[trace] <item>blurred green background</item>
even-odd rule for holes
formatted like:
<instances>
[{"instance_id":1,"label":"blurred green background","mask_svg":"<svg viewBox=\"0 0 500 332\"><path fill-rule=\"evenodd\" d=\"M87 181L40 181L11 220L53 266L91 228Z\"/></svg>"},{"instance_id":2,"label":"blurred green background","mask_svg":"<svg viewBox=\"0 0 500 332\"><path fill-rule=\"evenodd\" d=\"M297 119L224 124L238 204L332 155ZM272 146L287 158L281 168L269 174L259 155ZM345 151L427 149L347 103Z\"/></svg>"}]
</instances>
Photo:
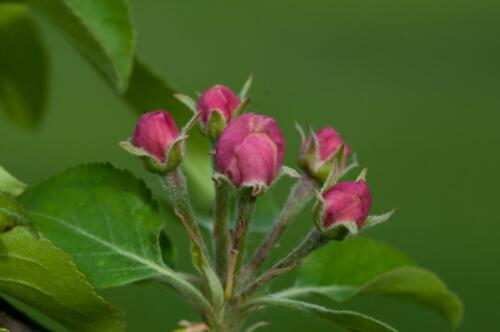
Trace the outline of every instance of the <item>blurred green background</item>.
<instances>
[{"instance_id":1,"label":"blurred green background","mask_svg":"<svg viewBox=\"0 0 500 332\"><path fill-rule=\"evenodd\" d=\"M374 195L374 212L384 212L394 207L399 210L392 221L372 231L369 235L399 247L424 266L438 273L464 300L466 311L464 323L457 331L492 331L499 300L500 267L498 263L500 220L494 210L497 201L500 131L500 3L496 1L388 1L294 1L191 1L131 0L132 12L137 26L139 56L184 93L192 94L219 82L238 89L251 71L255 77L253 111L276 116L288 140L287 164L295 166L299 140L293 126L295 121L317 127L331 125L338 129L357 153L362 164L370 167L369 179ZM128 168L158 187L154 178L144 172L140 164L117 147L117 143L131 133L136 116L115 94L101 78L52 27L38 18L51 58L51 80L48 112L41 127L33 131L20 129L8 123L4 114L0 113L0 162L20 178L33 184L69 166L86 161L110 161L121 167ZM129 331L172 331L180 319L197 319L188 305L163 286L143 284L104 292L105 296L127 309ZM447 331L452 329L434 314L415 305L401 304L395 300L363 298L337 307L357 309L384 320L403 331ZM274 322L268 331L333 331L331 325L305 316L272 310L259 317ZM286 235L281 251L297 242L312 224L302 217ZM181 230L174 226L172 232L176 243L185 242ZM181 268L189 265L181 253Z\"/></svg>"}]
</instances>

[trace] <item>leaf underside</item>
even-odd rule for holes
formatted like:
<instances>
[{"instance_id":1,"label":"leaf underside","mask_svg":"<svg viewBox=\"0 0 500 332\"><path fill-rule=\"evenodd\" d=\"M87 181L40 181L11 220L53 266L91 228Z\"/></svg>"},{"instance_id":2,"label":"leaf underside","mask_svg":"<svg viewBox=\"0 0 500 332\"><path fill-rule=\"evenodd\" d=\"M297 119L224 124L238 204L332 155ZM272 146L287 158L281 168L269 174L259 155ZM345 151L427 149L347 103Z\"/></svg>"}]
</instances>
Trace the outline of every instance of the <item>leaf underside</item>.
<instances>
[{"instance_id":1,"label":"leaf underside","mask_svg":"<svg viewBox=\"0 0 500 332\"><path fill-rule=\"evenodd\" d=\"M124 331L124 316L122 312L99 297L93 288L86 280L84 276L71 261L67 255L43 238L34 238L32 233L23 227L18 227L0 236L0 292L26 304L52 318L73 331L91 332L96 331Z\"/></svg>"},{"instance_id":2,"label":"leaf underside","mask_svg":"<svg viewBox=\"0 0 500 332\"><path fill-rule=\"evenodd\" d=\"M434 310L453 325L459 324L463 316L463 304L457 295L449 290L442 280L435 274L416 265L413 261L397 250L385 244L371 240L363 239L357 239L333 244L322 249L311 255L300 269L297 286L278 294L284 298L293 298L313 294L325 296L336 301L346 301L358 295L373 295L392 296L423 305Z\"/></svg>"},{"instance_id":3,"label":"leaf underside","mask_svg":"<svg viewBox=\"0 0 500 332\"><path fill-rule=\"evenodd\" d=\"M277 298L270 296L257 301L263 305L280 307L286 309L298 311L313 315L326 320L334 324L339 326L348 331L357 332L394 332L398 331L386 324L373 318L353 311L335 310L330 309L317 305L295 300L281 298Z\"/></svg>"}]
</instances>

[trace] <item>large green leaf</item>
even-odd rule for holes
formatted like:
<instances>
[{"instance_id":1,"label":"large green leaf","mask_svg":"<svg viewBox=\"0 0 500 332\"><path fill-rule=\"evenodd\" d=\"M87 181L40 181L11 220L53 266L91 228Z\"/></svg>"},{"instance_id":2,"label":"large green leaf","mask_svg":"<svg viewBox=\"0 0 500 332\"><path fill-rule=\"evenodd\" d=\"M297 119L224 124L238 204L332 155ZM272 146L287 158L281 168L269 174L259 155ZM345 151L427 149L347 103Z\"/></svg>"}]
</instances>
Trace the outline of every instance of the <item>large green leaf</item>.
<instances>
[{"instance_id":1,"label":"large green leaf","mask_svg":"<svg viewBox=\"0 0 500 332\"><path fill-rule=\"evenodd\" d=\"M440 278L433 273L417 266L414 262L397 250L385 244L371 240L363 239L357 239L348 241L334 243L312 254L300 269L297 287L286 290L276 295L281 298L290 298L315 294L325 296L337 301L344 301L362 294L369 294L391 296L401 298L421 304L434 310L454 325L461 322L463 314L463 305L458 296L449 290Z\"/></svg>"},{"instance_id":2,"label":"large green leaf","mask_svg":"<svg viewBox=\"0 0 500 332\"><path fill-rule=\"evenodd\" d=\"M108 164L91 164L76 167L56 176L37 186L31 188L20 197L22 204L29 212L32 222L49 240L69 254L80 269L96 287L111 287L171 273L163 264L159 243L159 237L163 222L158 215L157 206L145 184L137 179L129 172L117 169Z\"/></svg>"},{"instance_id":3,"label":"large green leaf","mask_svg":"<svg viewBox=\"0 0 500 332\"><path fill-rule=\"evenodd\" d=\"M120 91L126 91L132 69L133 60L135 49L135 33L129 11L128 2L124 0L22 0L34 10L47 18L51 23L55 24L68 40L76 46L80 52L94 64L114 85Z\"/></svg>"},{"instance_id":4,"label":"large green leaf","mask_svg":"<svg viewBox=\"0 0 500 332\"><path fill-rule=\"evenodd\" d=\"M343 328L348 331L357 332L396 332L396 330L390 326L371 317L352 311L343 311L329 309L321 306L300 301L292 300L270 296L254 300L252 304L260 306L261 309L267 306L273 306L280 307L291 310L294 310L314 315L327 320Z\"/></svg>"},{"instance_id":5,"label":"large green leaf","mask_svg":"<svg viewBox=\"0 0 500 332\"><path fill-rule=\"evenodd\" d=\"M0 4L0 101L8 117L16 123L25 127L32 127L38 124L41 119L45 109L48 84L48 57L37 28L28 13L24 6L16 4Z\"/></svg>"},{"instance_id":6,"label":"large green leaf","mask_svg":"<svg viewBox=\"0 0 500 332\"><path fill-rule=\"evenodd\" d=\"M99 297L83 275L62 251L52 245L48 240L41 238L34 238L32 234L23 227L18 227L0 236L0 292L26 304L36 309L67 327L72 331L124 331L124 316L120 311Z\"/></svg>"},{"instance_id":7,"label":"large green leaf","mask_svg":"<svg viewBox=\"0 0 500 332\"><path fill-rule=\"evenodd\" d=\"M27 187L27 185L17 179L1 166L0 167L0 192L1 192L15 196L16 196L22 193Z\"/></svg>"}]
</instances>

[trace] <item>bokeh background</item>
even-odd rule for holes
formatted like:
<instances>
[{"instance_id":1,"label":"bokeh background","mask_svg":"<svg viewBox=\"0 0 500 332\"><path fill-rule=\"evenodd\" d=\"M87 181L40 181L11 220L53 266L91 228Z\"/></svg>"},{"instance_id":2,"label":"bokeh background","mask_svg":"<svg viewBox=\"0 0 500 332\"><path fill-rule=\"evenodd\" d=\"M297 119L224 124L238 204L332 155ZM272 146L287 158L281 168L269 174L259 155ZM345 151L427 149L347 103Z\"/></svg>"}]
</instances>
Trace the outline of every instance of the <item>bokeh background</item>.
<instances>
[{"instance_id":1,"label":"bokeh background","mask_svg":"<svg viewBox=\"0 0 500 332\"><path fill-rule=\"evenodd\" d=\"M497 325L495 318L500 297L499 232L498 206L500 122L500 2L483 0L355 1L308 0L266 1L131 0L132 12L137 26L139 55L182 92L193 94L218 82L238 89L250 72L255 76L253 111L276 116L288 140L287 164L295 166L299 141L293 121L317 127L331 125L338 129L357 153L362 164L369 167L369 181L373 189L375 212L384 212L394 207L399 210L392 221L371 231L369 235L401 248L422 265L438 273L464 299L466 311L464 322L457 331L494 331ZM51 74L49 106L43 125L32 132L12 126L0 111L0 162L20 178L33 184L69 166L86 161L110 161L121 167L128 168L155 185L154 179L143 171L139 163L117 147L117 142L130 135L136 116L55 29L38 19L51 55ZM104 292L105 296L128 311L129 331L172 331L181 318L196 319L188 305L163 286L144 284ZM450 327L433 313L416 306L387 299L363 298L337 307L357 309L384 320L405 331L450 331ZM259 318L274 321L267 331L336 331L331 325L300 314L269 310ZM291 247L312 224L302 217L286 235L281 250ZM179 227L172 227L173 238L182 245L184 238ZM186 255L180 254L180 267L188 266Z\"/></svg>"}]
</instances>

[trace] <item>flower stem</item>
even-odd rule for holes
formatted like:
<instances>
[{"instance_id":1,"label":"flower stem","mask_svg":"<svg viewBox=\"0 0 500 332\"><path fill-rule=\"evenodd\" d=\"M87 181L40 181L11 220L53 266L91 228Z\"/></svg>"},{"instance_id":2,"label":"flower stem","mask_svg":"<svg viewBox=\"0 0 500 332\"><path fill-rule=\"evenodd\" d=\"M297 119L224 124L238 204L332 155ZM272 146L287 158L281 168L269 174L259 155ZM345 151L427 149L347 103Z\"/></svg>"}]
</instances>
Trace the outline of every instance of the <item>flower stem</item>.
<instances>
[{"instance_id":1,"label":"flower stem","mask_svg":"<svg viewBox=\"0 0 500 332\"><path fill-rule=\"evenodd\" d=\"M176 168L175 170L168 172L165 176L165 182L171 198L175 213L182 223L191 239L192 244L191 253L193 264L202 274L205 280L207 288L210 294L213 306L217 308L223 305L223 288L212 267L208 254L207 248L195 219L184 177L180 169Z\"/></svg>"},{"instance_id":2,"label":"flower stem","mask_svg":"<svg viewBox=\"0 0 500 332\"><path fill-rule=\"evenodd\" d=\"M248 263L244 266L241 276L240 281L243 285L267 259L271 251L288 225L292 218L300 212L313 196L315 185L315 181L304 175L296 184L292 190L281 212L272 229L262 241L260 245Z\"/></svg>"},{"instance_id":3,"label":"flower stem","mask_svg":"<svg viewBox=\"0 0 500 332\"><path fill-rule=\"evenodd\" d=\"M172 203L175 213L182 223L188 234L195 245L198 246L205 256L207 255L207 251L206 246L202 237L198 226L195 221L185 180L181 170L178 168L166 174L164 178L166 186L169 192Z\"/></svg>"},{"instance_id":4,"label":"flower stem","mask_svg":"<svg viewBox=\"0 0 500 332\"><path fill-rule=\"evenodd\" d=\"M228 301L232 298L233 290L238 279L241 263L244 253L246 239L249 223L253 215L255 208L256 197L252 193L252 188L245 188L240 190L238 200L238 215L236 228L234 234L232 247L229 253L229 257L227 274L226 283L225 296Z\"/></svg>"},{"instance_id":5,"label":"flower stem","mask_svg":"<svg viewBox=\"0 0 500 332\"><path fill-rule=\"evenodd\" d=\"M276 277L292 270L301 264L304 258L317 249L328 243L331 239L327 238L322 235L314 228L303 241L300 245L295 248L292 252L278 262L272 267L253 282L248 285L241 293L240 297L243 298L247 297L271 280Z\"/></svg>"},{"instance_id":6,"label":"flower stem","mask_svg":"<svg viewBox=\"0 0 500 332\"><path fill-rule=\"evenodd\" d=\"M225 278L225 275L228 270L228 259L230 243L229 224L229 189L227 185L224 181L220 181L219 183L215 182L215 195L214 218L213 236L215 244L216 266L217 275L221 279Z\"/></svg>"}]
</instances>

